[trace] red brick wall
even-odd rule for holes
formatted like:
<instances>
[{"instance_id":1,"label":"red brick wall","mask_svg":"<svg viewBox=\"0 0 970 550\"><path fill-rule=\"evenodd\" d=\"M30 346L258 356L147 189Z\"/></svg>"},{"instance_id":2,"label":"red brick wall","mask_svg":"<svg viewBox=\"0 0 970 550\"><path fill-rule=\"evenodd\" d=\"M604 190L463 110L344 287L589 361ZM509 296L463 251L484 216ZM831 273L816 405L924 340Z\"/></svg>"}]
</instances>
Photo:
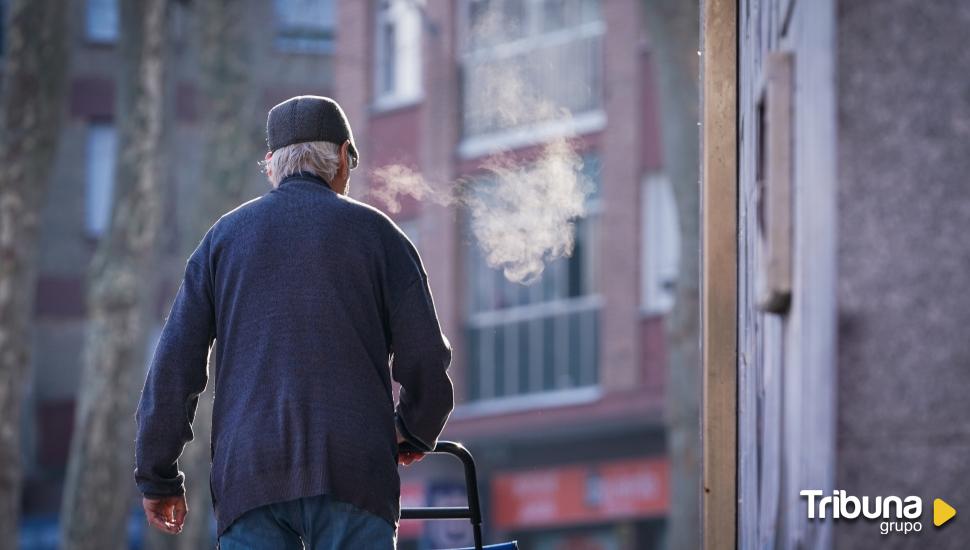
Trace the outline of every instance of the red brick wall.
<instances>
[{"instance_id":1,"label":"red brick wall","mask_svg":"<svg viewBox=\"0 0 970 550\"><path fill-rule=\"evenodd\" d=\"M367 122L369 127L367 149L370 153L370 163L376 168L394 164L400 164L421 171L420 137L422 133L422 104L414 104L405 107L372 115ZM414 219L420 212L420 204L412 197L406 196L400 201L401 210L392 216L400 220Z\"/></svg>"},{"instance_id":2,"label":"red brick wall","mask_svg":"<svg viewBox=\"0 0 970 550\"><path fill-rule=\"evenodd\" d=\"M601 151L603 192L601 287L604 300L602 319L602 341L600 361L601 385L608 391L634 387L639 384L639 315L639 220L640 140L641 63L635 46L639 41L642 20L637 2L606 1L601 4L608 32L604 36L605 63L603 88L607 127L604 131Z\"/></svg>"}]
</instances>

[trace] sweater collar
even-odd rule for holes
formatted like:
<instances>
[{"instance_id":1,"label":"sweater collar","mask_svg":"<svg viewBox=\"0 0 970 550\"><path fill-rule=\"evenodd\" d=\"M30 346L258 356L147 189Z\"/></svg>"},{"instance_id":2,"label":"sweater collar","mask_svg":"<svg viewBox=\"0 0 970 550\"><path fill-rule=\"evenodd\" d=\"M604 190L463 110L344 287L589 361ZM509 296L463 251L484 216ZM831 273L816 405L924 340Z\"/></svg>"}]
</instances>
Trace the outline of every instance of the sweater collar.
<instances>
[{"instance_id":1,"label":"sweater collar","mask_svg":"<svg viewBox=\"0 0 970 550\"><path fill-rule=\"evenodd\" d=\"M330 189L332 189L327 181L313 173L305 171L300 171L285 177L279 182L278 186L281 186L285 183L296 180L311 181L322 185Z\"/></svg>"}]
</instances>

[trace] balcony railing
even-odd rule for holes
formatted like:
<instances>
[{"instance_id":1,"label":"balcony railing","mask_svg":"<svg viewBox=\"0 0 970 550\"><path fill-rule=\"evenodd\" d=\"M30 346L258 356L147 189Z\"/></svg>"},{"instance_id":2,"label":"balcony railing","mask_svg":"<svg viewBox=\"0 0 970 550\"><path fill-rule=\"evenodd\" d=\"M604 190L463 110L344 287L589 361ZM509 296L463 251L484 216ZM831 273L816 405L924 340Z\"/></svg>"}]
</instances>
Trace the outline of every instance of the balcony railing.
<instances>
[{"instance_id":1,"label":"balcony railing","mask_svg":"<svg viewBox=\"0 0 970 550\"><path fill-rule=\"evenodd\" d=\"M497 315L478 314L468 325L468 347L471 379L469 401L478 401L498 399L595 386L598 382L599 324L600 298L596 295L514 308Z\"/></svg>"}]
</instances>

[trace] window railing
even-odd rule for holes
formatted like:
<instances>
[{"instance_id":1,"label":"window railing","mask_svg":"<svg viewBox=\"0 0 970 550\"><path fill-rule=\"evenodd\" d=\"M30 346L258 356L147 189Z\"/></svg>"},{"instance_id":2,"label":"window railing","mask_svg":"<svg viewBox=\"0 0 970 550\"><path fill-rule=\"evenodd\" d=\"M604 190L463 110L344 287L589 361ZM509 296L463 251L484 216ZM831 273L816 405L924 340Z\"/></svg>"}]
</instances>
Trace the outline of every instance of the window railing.
<instances>
[{"instance_id":1,"label":"window railing","mask_svg":"<svg viewBox=\"0 0 970 550\"><path fill-rule=\"evenodd\" d=\"M598 296L593 295L508 309L496 314L481 314L473 316L468 325L468 346L470 362L470 401L479 401L594 386L598 383L599 315L601 300Z\"/></svg>"}]
</instances>

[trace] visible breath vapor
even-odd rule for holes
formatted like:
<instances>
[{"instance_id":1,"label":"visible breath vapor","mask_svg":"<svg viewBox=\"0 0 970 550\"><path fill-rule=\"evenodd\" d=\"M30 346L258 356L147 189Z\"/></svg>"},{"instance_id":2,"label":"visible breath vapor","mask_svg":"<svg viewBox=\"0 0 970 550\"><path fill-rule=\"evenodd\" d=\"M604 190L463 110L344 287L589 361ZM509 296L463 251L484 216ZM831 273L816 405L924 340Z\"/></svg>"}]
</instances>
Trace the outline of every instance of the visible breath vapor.
<instances>
[{"instance_id":1,"label":"visible breath vapor","mask_svg":"<svg viewBox=\"0 0 970 550\"><path fill-rule=\"evenodd\" d=\"M541 275L547 262L572 254L574 242L574 219L585 215L585 202L588 191L586 183L580 176L582 167L580 158L565 140L558 140L547 145L537 162L526 171L504 156L487 163L486 170L495 176L494 182L483 194L473 193L464 202L470 212L472 231L481 247L488 265L502 269L507 279L518 282L531 282Z\"/></svg>"},{"instance_id":2,"label":"visible breath vapor","mask_svg":"<svg viewBox=\"0 0 970 550\"><path fill-rule=\"evenodd\" d=\"M447 184L432 182L414 169L398 164L383 166L371 172L375 183L370 193L392 212L399 212L402 195L467 210L471 230L487 264L502 271L510 281L528 284L540 277L547 263L573 253L575 220L586 215L585 202L593 187L582 174L583 161L566 135L545 142L536 158L526 164L506 151L491 155L481 165L482 172L471 179L463 179ZM490 127L514 128L536 123L563 123L571 120L571 114L540 95L540 91L527 85L529 75L540 69L530 57L522 55L477 66L477 89L465 91L476 95L471 103L479 112L467 113L470 117ZM516 23L504 21L495 13L488 13L472 31L471 41L493 42L501 39L500 33Z\"/></svg>"},{"instance_id":3,"label":"visible breath vapor","mask_svg":"<svg viewBox=\"0 0 970 550\"><path fill-rule=\"evenodd\" d=\"M390 212L399 212L401 207L400 196L410 196L418 200L429 199L445 205L452 202L441 189L438 189L427 181L421 174L407 166L399 164L392 164L383 166L372 171L371 175L377 185L371 189L369 194L382 202Z\"/></svg>"}]
</instances>

